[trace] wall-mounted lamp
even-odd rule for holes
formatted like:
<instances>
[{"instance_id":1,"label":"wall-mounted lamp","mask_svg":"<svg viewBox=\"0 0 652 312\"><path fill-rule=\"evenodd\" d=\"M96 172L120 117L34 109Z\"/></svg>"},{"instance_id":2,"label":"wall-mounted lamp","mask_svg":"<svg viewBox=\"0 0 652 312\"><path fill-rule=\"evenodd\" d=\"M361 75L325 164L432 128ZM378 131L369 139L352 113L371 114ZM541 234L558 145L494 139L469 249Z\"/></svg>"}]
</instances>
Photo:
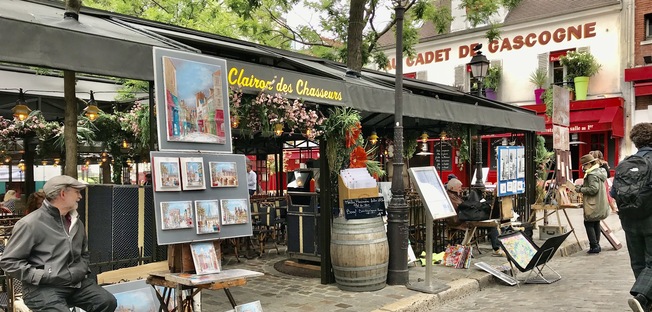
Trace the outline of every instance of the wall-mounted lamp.
<instances>
[{"instance_id":1,"label":"wall-mounted lamp","mask_svg":"<svg viewBox=\"0 0 652 312\"><path fill-rule=\"evenodd\" d=\"M369 137L369 142L373 145L374 145L378 142L378 138L379 138L376 132L374 130Z\"/></svg>"},{"instance_id":2,"label":"wall-mounted lamp","mask_svg":"<svg viewBox=\"0 0 652 312\"><path fill-rule=\"evenodd\" d=\"M12 110L13 116L21 121L24 121L29 115L31 111L31 110L26 104L24 97L23 88L19 89L19 97L14 108Z\"/></svg>"},{"instance_id":3,"label":"wall-mounted lamp","mask_svg":"<svg viewBox=\"0 0 652 312\"><path fill-rule=\"evenodd\" d=\"M84 110L85 115L89 120L94 121L99 115L101 111L98 107L96 102L94 98L94 94L93 91L90 91L90 99L88 103L86 108Z\"/></svg>"},{"instance_id":4,"label":"wall-mounted lamp","mask_svg":"<svg viewBox=\"0 0 652 312\"><path fill-rule=\"evenodd\" d=\"M53 164L55 167L59 165L60 161L60 160L59 158L55 158L54 160L54 164Z\"/></svg>"},{"instance_id":5,"label":"wall-mounted lamp","mask_svg":"<svg viewBox=\"0 0 652 312\"><path fill-rule=\"evenodd\" d=\"M447 133L444 131L443 130L440 134L440 139L442 140L446 140L447 136Z\"/></svg>"},{"instance_id":6,"label":"wall-mounted lamp","mask_svg":"<svg viewBox=\"0 0 652 312\"><path fill-rule=\"evenodd\" d=\"M277 137L282 135L283 133L283 129L284 125L280 123L278 123L274 125L274 133Z\"/></svg>"},{"instance_id":7,"label":"wall-mounted lamp","mask_svg":"<svg viewBox=\"0 0 652 312\"><path fill-rule=\"evenodd\" d=\"M47 160L43 160L42 159L41 164L44 166L48 165L48 161Z\"/></svg>"},{"instance_id":8,"label":"wall-mounted lamp","mask_svg":"<svg viewBox=\"0 0 652 312\"><path fill-rule=\"evenodd\" d=\"M426 143L427 142L429 137L427 133L425 132L424 131L420 137L420 141L424 143Z\"/></svg>"}]
</instances>

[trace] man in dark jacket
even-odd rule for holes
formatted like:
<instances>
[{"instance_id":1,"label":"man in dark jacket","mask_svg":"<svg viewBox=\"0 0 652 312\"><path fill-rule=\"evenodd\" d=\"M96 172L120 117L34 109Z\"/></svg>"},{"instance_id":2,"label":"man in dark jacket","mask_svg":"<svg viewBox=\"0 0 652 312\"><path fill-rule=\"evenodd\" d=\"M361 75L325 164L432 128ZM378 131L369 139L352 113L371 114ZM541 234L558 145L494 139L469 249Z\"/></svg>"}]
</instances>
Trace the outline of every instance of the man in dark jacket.
<instances>
[{"instance_id":1,"label":"man in dark jacket","mask_svg":"<svg viewBox=\"0 0 652 312\"><path fill-rule=\"evenodd\" d=\"M644 218L629 217L619 214L621 221L622 227L625 232L627 246L630 259L630 265L635 276L635 282L630 291L630 294L635 297L629 299L628 303L632 311L641 312L651 311L652 305L652 215ZM652 123L640 123L631 128L630 138L638 150L637 155L652 159ZM613 187L610 194L615 198L615 190Z\"/></svg>"},{"instance_id":2,"label":"man in dark jacket","mask_svg":"<svg viewBox=\"0 0 652 312\"><path fill-rule=\"evenodd\" d=\"M46 198L40 208L18 221L13 228L13 232L0 261L0 267L10 276L22 281L24 303L33 311L55 311L68 312L70 306L80 307L86 311L112 312L116 309L117 303L113 295L98 285L93 279L89 278L89 255L85 230L77 212L78 202L82 197L80 192L87 186L70 176L61 175L48 180L43 187Z\"/></svg>"}]
</instances>

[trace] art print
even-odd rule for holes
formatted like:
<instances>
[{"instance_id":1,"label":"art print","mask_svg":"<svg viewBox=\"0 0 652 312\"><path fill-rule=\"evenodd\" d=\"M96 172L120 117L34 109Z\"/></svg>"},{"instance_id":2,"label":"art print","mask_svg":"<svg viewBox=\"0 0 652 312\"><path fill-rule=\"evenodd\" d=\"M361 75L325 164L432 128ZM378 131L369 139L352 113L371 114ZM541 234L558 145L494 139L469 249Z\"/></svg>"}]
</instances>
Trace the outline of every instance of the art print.
<instances>
[{"instance_id":1,"label":"art print","mask_svg":"<svg viewBox=\"0 0 652 312\"><path fill-rule=\"evenodd\" d=\"M535 255L537 251L531 243L525 236L521 235L509 235L511 236L499 237L499 239L505 251L520 267L525 268Z\"/></svg>"},{"instance_id":2,"label":"art print","mask_svg":"<svg viewBox=\"0 0 652 312\"><path fill-rule=\"evenodd\" d=\"M248 199L222 199L221 202L222 225L245 224L249 221L249 217L248 213L249 209Z\"/></svg>"},{"instance_id":3,"label":"art print","mask_svg":"<svg viewBox=\"0 0 652 312\"><path fill-rule=\"evenodd\" d=\"M160 202L162 229L163 230L182 229L187 228L193 228L192 207L192 201L175 201L173 202Z\"/></svg>"},{"instance_id":4,"label":"art print","mask_svg":"<svg viewBox=\"0 0 652 312\"><path fill-rule=\"evenodd\" d=\"M257 301L251 302L235 306L235 312L263 312L262 306L259 300Z\"/></svg>"},{"instance_id":5,"label":"art print","mask_svg":"<svg viewBox=\"0 0 652 312\"><path fill-rule=\"evenodd\" d=\"M219 200L195 200L195 211L197 227L197 234L205 234L220 233L220 227Z\"/></svg>"},{"instance_id":6,"label":"art print","mask_svg":"<svg viewBox=\"0 0 652 312\"><path fill-rule=\"evenodd\" d=\"M160 305L156 297L155 290L143 280L139 280L128 282L104 286L106 290L113 294L117 301L117 306L116 311L124 311L145 312L158 311Z\"/></svg>"},{"instance_id":7,"label":"art print","mask_svg":"<svg viewBox=\"0 0 652 312\"><path fill-rule=\"evenodd\" d=\"M238 187L238 179L236 163L234 162L209 162L210 171L211 187Z\"/></svg>"},{"instance_id":8,"label":"art print","mask_svg":"<svg viewBox=\"0 0 652 312\"><path fill-rule=\"evenodd\" d=\"M166 191L181 191L181 180L179 164L179 159L175 157L154 157L154 168L153 168L155 180L154 185L155 191L159 192Z\"/></svg>"},{"instance_id":9,"label":"art print","mask_svg":"<svg viewBox=\"0 0 652 312\"><path fill-rule=\"evenodd\" d=\"M165 114L167 126L167 141L226 144L225 127L229 127L225 122L225 106L223 84L223 73L226 69L219 65L181 59L167 56L163 56L162 61L165 98Z\"/></svg>"},{"instance_id":10,"label":"art print","mask_svg":"<svg viewBox=\"0 0 652 312\"><path fill-rule=\"evenodd\" d=\"M182 184L184 190L201 190L206 188L205 181L205 173L203 165L203 158L199 157L183 157L179 159L181 160Z\"/></svg>"},{"instance_id":11,"label":"art print","mask_svg":"<svg viewBox=\"0 0 652 312\"><path fill-rule=\"evenodd\" d=\"M195 267L196 274L200 275L204 274L208 274L219 273L221 270L221 265L220 261L221 255L221 251L218 258L218 253L213 243L214 242L201 242L199 243L194 243L190 244L190 247Z\"/></svg>"}]
</instances>

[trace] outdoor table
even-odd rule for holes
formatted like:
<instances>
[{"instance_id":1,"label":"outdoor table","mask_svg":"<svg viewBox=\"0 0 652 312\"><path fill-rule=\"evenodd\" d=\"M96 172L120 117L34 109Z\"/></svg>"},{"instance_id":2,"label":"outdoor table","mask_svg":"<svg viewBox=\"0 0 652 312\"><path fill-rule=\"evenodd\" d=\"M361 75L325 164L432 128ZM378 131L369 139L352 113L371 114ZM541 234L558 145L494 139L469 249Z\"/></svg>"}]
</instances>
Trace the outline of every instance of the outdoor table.
<instances>
[{"instance_id":1,"label":"outdoor table","mask_svg":"<svg viewBox=\"0 0 652 312\"><path fill-rule=\"evenodd\" d=\"M146 282L156 289L156 296L160 303L160 311L168 312L183 311L193 311L193 297L203 290L216 290L223 289L233 308L237 305L229 289L231 287L243 286L247 283L247 278L263 276L264 274L259 272L242 269L222 270L220 273L199 275L195 274L186 273L154 272L149 275ZM168 310L171 297L172 289L174 293L176 305L172 310ZM165 287L161 293L156 287L157 286ZM188 294L184 297L184 290L188 290Z\"/></svg>"},{"instance_id":2,"label":"outdoor table","mask_svg":"<svg viewBox=\"0 0 652 312\"><path fill-rule=\"evenodd\" d=\"M556 205L544 204L535 204L531 205L531 210L539 210L550 211L548 214L544 212L544 216L533 221L532 223L535 223L543 219L547 216L554 214L556 214L559 228L559 233L562 233L562 227L561 218L559 212L561 210L565 216L566 219L569 226L573 232L573 234L579 246L581 246L579 239L575 231L574 232L574 227L565 209L582 209L583 207L581 203L567 203L565 204ZM533 219L536 214L532 214Z\"/></svg>"}]
</instances>

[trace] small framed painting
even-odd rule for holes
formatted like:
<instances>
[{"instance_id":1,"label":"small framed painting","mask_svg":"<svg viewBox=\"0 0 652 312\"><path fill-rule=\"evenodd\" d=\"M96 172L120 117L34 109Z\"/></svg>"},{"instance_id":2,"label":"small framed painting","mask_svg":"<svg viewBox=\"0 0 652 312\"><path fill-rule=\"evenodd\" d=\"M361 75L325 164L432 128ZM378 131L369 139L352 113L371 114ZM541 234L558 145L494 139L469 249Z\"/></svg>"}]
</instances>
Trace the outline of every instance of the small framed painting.
<instances>
[{"instance_id":1,"label":"small framed painting","mask_svg":"<svg viewBox=\"0 0 652 312\"><path fill-rule=\"evenodd\" d=\"M249 205L247 199L222 199L221 203L222 225L245 224L249 221Z\"/></svg>"},{"instance_id":2,"label":"small framed painting","mask_svg":"<svg viewBox=\"0 0 652 312\"><path fill-rule=\"evenodd\" d=\"M160 307L160 303L158 302L154 288L147 284L145 280L138 280L109 285L103 287L112 294L113 294L117 301L117 307L116 311L130 311L141 312L158 311Z\"/></svg>"},{"instance_id":3,"label":"small framed painting","mask_svg":"<svg viewBox=\"0 0 652 312\"><path fill-rule=\"evenodd\" d=\"M238 187L238 182L237 171L235 162L209 162L211 183L211 187Z\"/></svg>"},{"instance_id":4,"label":"small framed painting","mask_svg":"<svg viewBox=\"0 0 652 312\"><path fill-rule=\"evenodd\" d=\"M195 206L196 224L197 234L203 234L220 233L219 201L218 200L195 200Z\"/></svg>"},{"instance_id":5,"label":"small framed painting","mask_svg":"<svg viewBox=\"0 0 652 312\"><path fill-rule=\"evenodd\" d=\"M202 190L206 188L205 181L205 173L203 165L203 158L199 157L180 157L181 164L181 168L182 184L183 190Z\"/></svg>"},{"instance_id":6,"label":"small framed painting","mask_svg":"<svg viewBox=\"0 0 652 312\"><path fill-rule=\"evenodd\" d=\"M214 242L211 241L207 242L191 243L190 247L193 258L195 269L197 275L219 273L221 270L221 262L220 264L221 251L218 258L218 253L216 248L215 247Z\"/></svg>"},{"instance_id":7,"label":"small framed painting","mask_svg":"<svg viewBox=\"0 0 652 312\"><path fill-rule=\"evenodd\" d=\"M258 300L256 301L242 304L235 307L235 312L263 312L262 306L260 301Z\"/></svg>"},{"instance_id":8,"label":"small framed painting","mask_svg":"<svg viewBox=\"0 0 652 312\"><path fill-rule=\"evenodd\" d=\"M193 228L192 206L192 201L175 201L173 202L160 202L162 229L163 230Z\"/></svg>"},{"instance_id":9,"label":"small framed painting","mask_svg":"<svg viewBox=\"0 0 652 312\"><path fill-rule=\"evenodd\" d=\"M154 174L155 178L154 187L156 192L169 191L181 191L181 180L179 166L179 158L175 157L154 157L153 161L154 163Z\"/></svg>"}]
</instances>

